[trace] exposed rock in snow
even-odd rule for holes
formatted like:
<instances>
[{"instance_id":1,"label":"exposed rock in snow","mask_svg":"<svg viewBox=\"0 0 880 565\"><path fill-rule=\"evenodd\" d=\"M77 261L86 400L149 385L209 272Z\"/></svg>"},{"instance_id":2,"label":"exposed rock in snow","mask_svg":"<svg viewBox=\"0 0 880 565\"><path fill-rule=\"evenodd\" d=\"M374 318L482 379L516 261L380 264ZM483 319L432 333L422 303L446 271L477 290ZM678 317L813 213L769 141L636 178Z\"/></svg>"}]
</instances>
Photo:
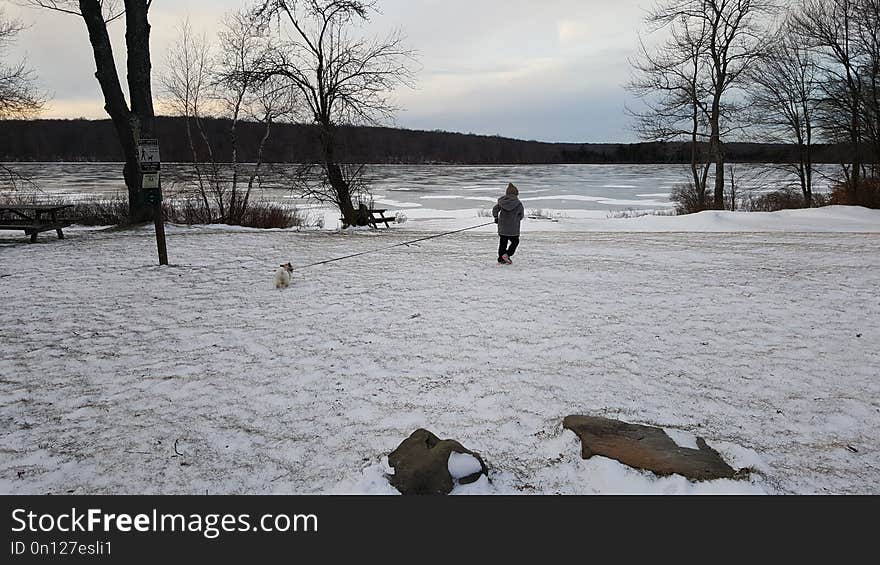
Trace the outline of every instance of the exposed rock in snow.
<instances>
[{"instance_id":1,"label":"exposed rock in snow","mask_svg":"<svg viewBox=\"0 0 880 565\"><path fill-rule=\"evenodd\" d=\"M418 429L388 456L388 461L395 473L389 477L389 482L403 494L450 494L456 483L467 484L477 481L482 475L488 475L488 469L479 454L470 451L454 440L441 440L428 430Z\"/></svg>"},{"instance_id":2,"label":"exposed rock in snow","mask_svg":"<svg viewBox=\"0 0 880 565\"><path fill-rule=\"evenodd\" d=\"M678 474L693 480L731 479L737 476L737 472L725 462L716 451L709 447L701 437L696 439L697 449L681 447L660 428L623 422L599 417L581 416L566 416L562 427L574 431L582 443L582 458L588 459L595 455L605 456L635 468L648 470L662 476Z\"/></svg>"}]
</instances>

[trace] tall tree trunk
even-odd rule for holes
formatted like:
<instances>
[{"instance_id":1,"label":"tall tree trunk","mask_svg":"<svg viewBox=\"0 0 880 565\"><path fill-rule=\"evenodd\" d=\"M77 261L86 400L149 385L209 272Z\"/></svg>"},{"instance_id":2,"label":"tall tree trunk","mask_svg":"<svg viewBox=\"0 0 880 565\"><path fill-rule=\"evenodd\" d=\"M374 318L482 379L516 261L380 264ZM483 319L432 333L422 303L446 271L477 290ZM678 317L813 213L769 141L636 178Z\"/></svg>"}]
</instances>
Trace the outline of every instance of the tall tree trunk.
<instances>
[{"instance_id":1,"label":"tall tree trunk","mask_svg":"<svg viewBox=\"0 0 880 565\"><path fill-rule=\"evenodd\" d=\"M801 97L802 108L804 117L804 149L803 158L805 171L806 187L805 203L806 207L811 208L813 203L812 200L813 174L813 156L812 147L813 129L811 108L809 105L809 98L806 94Z\"/></svg>"},{"instance_id":2,"label":"tall tree trunk","mask_svg":"<svg viewBox=\"0 0 880 565\"><path fill-rule=\"evenodd\" d=\"M802 153L802 160L804 171L804 195L805 205L808 209L812 207L812 181L813 173L812 144L812 127L808 120L806 127L806 136Z\"/></svg>"},{"instance_id":3,"label":"tall tree trunk","mask_svg":"<svg viewBox=\"0 0 880 565\"><path fill-rule=\"evenodd\" d=\"M126 33L129 92L132 104L130 109L122 90L113 55L112 47L99 0L79 0L80 11L88 31L96 66L96 76L105 99L105 110L110 117L116 131L125 159L123 174L128 192L129 208L129 221L133 223L147 221L152 218L152 206L144 200L137 151L137 145L140 138L155 137L154 116L150 83L149 25L147 19L148 6L145 0L126 0Z\"/></svg>"},{"instance_id":4,"label":"tall tree trunk","mask_svg":"<svg viewBox=\"0 0 880 565\"><path fill-rule=\"evenodd\" d=\"M192 131L191 120L189 113L189 106L187 105L185 120L185 131L192 158L193 165L195 170L199 187L199 193L202 199L202 204L204 207L204 223L211 223L212 218L210 202L209 203L207 191L204 184L204 179L201 167L201 162L195 144Z\"/></svg>"},{"instance_id":5,"label":"tall tree trunk","mask_svg":"<svg viewBox=\"0 0 880 565\"><path fill-rule=\"evenodd\" d=\"M328 180L335 193L336 202L342 214L344 224L349 226L358 225L358 215L351 200L351 193L349 185L345 180L340 167L335 158L335 142L332 123L321 123L321 138L324 157L324 164Z\"/></svg>"},{"instance_id":6,"label":"tall tree trunk","mask_svg":"<svg viewBox=\"0 0 880 565\"><path fill-rule=\"evenodd\" d=\"M266 117L264 133L259 144L257 154L257 159L253 170L249 178L246 191L242 202L241 209L243 214L247 212L249 202L249 198L256 178L262 165L264 156L264 150L271 134L272 124L272 118Z\"/></svg>"},{"instance_id":7,"label":"tall tree trunk","mask_svg":"<svg viewBox=\"0 0 880 565\"><path fill-rule=\"evenodd\" d=\"M713 106L712 115L710 121L711 128L710 139L710 146L711 158L715 165L715 179L713 208L717 210L724 210L725 172L725 162L722 144L720 137L720 102L716 102Z\"/></svg>"},{"instance_id":8,"label":"tall tree trunk","mask_svg":"<svg viewBox=\"0 0 880 565\"><path fill-rule=\"evenodd\" d=\"M143 221L143 210L147 207L141 196L141 178L139 172L135 137L132 130L131 113L122 90L113 55L112 47L99 0L80 0L80 11L87 28L96 66L95 76L99 83L105 100L104 108L111 119L122 149L125 162L123 174L128 192L129 208L129 222Z\"/></svg>"},{"instance_id":9,"label":"tall tree trunk","mask_svg":"<svg viewBox=\"0 0 880 565\"><path fill-rule=\"evenodd\" d=\"M796 164L796 171L802 194L804 207L811 208L811 198L808 183L809 181L807 169L808 157L808 151L804 135L801 132L802 130L800 126L795 127L795 140L798 153L798 160Z\"/></svg>"},{"instance_id":10,"label":"tall tree trunk","mask_svg":"<svg viewBox=\"0 0 880 565\"><path fill-rule=\"evenodd\" d=\"M242 89L239 93L236 100L229 132L230 136L231 152L232 179L229 198L227 206L228 211L226 223L235 223L240 221L241 214L245 211L239 209L237 194L239 178L239 162L238 145L239 141L238 130L238 124L240 117L241 107L246 89Z\"/></svg>"},{"instance_id":11,"label":"tall tree trunk","mask_svg":"<svg viewBox=\"0 0 880 565\"><path fill-rule=\"evenodd\" d=\"M732 164L730 167L730 211L736 212L737 195L737 191L736 180L735 168Z\"/></svg>"},{"instance_id":12,"label":"tall tree trunk","mask_svg":"<svg viewBox=\"0 0 880 565\"><path fill-rule=\"evenodd\" d=\"M698 153L699 149L698 138L699 127L698 118L698 108L694 104L692 112L691 151L691 170L694 184L694 188L699 196L699 203L701 211L705 209L705 180L700 178L700 174L698 170Z\"/></svg>"},{"instance_id":13,"label":"tall tree trunk","mask_svg":"<svg viewBox=\"0 0 880 565\"><path fill-rule=\"evenodd\" d=\"M126 16L127 78L131 108L131 122L136 146L138 139L156 139L154 107L151 86L150 25L148 21L149 0L125 0ZM154 207L142 201L143 195L141 190L136 211L136 221L152 219L153 211L162 211L158 205Z\"/></svg>"},{"instance_id":14,"label":"tall tree trunk","mask_svg":"<svg viewBox=\"0 0 880 565\"><path fill-rule=\"evenodd\" d=\"M846 73L846 85L850 99L850 135L852 162L852 170L847 189L849 204L857 206L859 198L858 192L860 183L861 165L860 155L861 151L860 143L861 141L860 120L859 110L862 93L860 79L854 66L854 62L851 53L852 42L851 35L852 15L848 9L852 7L848 1L845 6L846 10L844 14L844 62Z\"/></svg>"},{"instance_id":15,"label":"tall tree trunk","mask_svg":"<svg viewBox=\"0 0 880 565\"><path fill-rule=\"evenodd\" d=\"M859 205L859 190L861 170L861 160L860 156L861 150L860 144L861 138L859 123L859 116L857 99L853 99L854 108L852 114L850 139L852 147L852 172L850 178L850 184L848 188L849 198L849 204L854 205Z\"/></svg>"}]
</instances>

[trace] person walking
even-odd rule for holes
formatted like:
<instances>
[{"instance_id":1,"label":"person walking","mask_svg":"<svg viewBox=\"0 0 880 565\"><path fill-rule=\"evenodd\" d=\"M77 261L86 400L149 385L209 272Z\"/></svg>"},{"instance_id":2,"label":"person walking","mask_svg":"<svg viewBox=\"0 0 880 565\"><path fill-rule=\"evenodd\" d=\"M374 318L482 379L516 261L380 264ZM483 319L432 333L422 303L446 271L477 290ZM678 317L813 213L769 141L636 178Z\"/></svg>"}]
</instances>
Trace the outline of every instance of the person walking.
<instances>
[{"instance_id":1,"label":"person walking","mask_svg":"<svg viewBox=\"0 0 880 565\"><path fill-rule=\"evenodd\" d=\"M511 258L516 251L520 240L520 223L524 216L524 207L518 197L519 191L513 184L509 183L506 190L506 194L500 198L492 211L495 222L498 226L498 234L500 238L498 257L498 264L512 264Z\"/></svg>"}]
</instances>

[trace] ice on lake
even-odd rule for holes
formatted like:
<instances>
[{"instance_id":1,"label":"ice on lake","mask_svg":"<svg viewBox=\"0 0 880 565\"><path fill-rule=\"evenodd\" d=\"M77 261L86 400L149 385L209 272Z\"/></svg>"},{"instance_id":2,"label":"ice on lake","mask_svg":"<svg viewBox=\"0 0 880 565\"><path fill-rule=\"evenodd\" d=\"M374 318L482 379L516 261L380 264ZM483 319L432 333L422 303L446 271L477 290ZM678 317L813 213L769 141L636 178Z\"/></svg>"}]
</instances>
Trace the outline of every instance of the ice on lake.
<instances>
[{"instance_id":1,"label":"ice on lake","mask_svg":"<svg viewBox=\"0 0 880 565\"><path fill-rule=\"evenodd\" d=\"M510 181L520 188L520 197L528 208L558 210L617 210L672 209L669 194L675 185L687 182L688 166L676 164L598 164L594 165L511 165L489 166L425 165L372 165L367 167L367 178L371 183L375 206L402 210L425 209L450 211L478 208L490 208ZM20 163L11 165L18 171L30 177L36 185L49 194L66 196L73 199L121 195L125 192L121 163ZM740 191L775 189L791 181L784 172L767 166L738 164L735 170ZM283 175L267 171L263 177L260 195L267 200L301 205L306 203L287 187ZM163 164L163 187L166 194L173 194L186 187L192 168L186 164ZM817 191L826 190L828 182L820 173ZM835 168L822 165L821 173L831 174ZM278 168L292 170L293 164Z\"/></svg>"}]
</instances>

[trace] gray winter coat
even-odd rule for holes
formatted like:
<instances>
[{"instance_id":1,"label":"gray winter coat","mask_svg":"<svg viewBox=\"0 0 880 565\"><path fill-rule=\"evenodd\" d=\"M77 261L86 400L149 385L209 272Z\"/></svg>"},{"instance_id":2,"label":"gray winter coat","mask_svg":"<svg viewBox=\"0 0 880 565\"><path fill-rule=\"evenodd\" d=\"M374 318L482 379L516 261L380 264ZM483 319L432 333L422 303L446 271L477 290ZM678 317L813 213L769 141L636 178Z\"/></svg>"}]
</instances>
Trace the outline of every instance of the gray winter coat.
<instances>
[{"instance_id":1,"label":"gray winter coat","mask_svg":"<svg viewBox=\"0 0 880 565\"><path fill-rule=\"evenodd\" d=\"M505 195L499 199L497 204L493 208L492 213L498 224L498 232L499 236L516 237L520 236L520 223L524 216L524 208L517 196Z\"/></svg>"}]
</instances>

